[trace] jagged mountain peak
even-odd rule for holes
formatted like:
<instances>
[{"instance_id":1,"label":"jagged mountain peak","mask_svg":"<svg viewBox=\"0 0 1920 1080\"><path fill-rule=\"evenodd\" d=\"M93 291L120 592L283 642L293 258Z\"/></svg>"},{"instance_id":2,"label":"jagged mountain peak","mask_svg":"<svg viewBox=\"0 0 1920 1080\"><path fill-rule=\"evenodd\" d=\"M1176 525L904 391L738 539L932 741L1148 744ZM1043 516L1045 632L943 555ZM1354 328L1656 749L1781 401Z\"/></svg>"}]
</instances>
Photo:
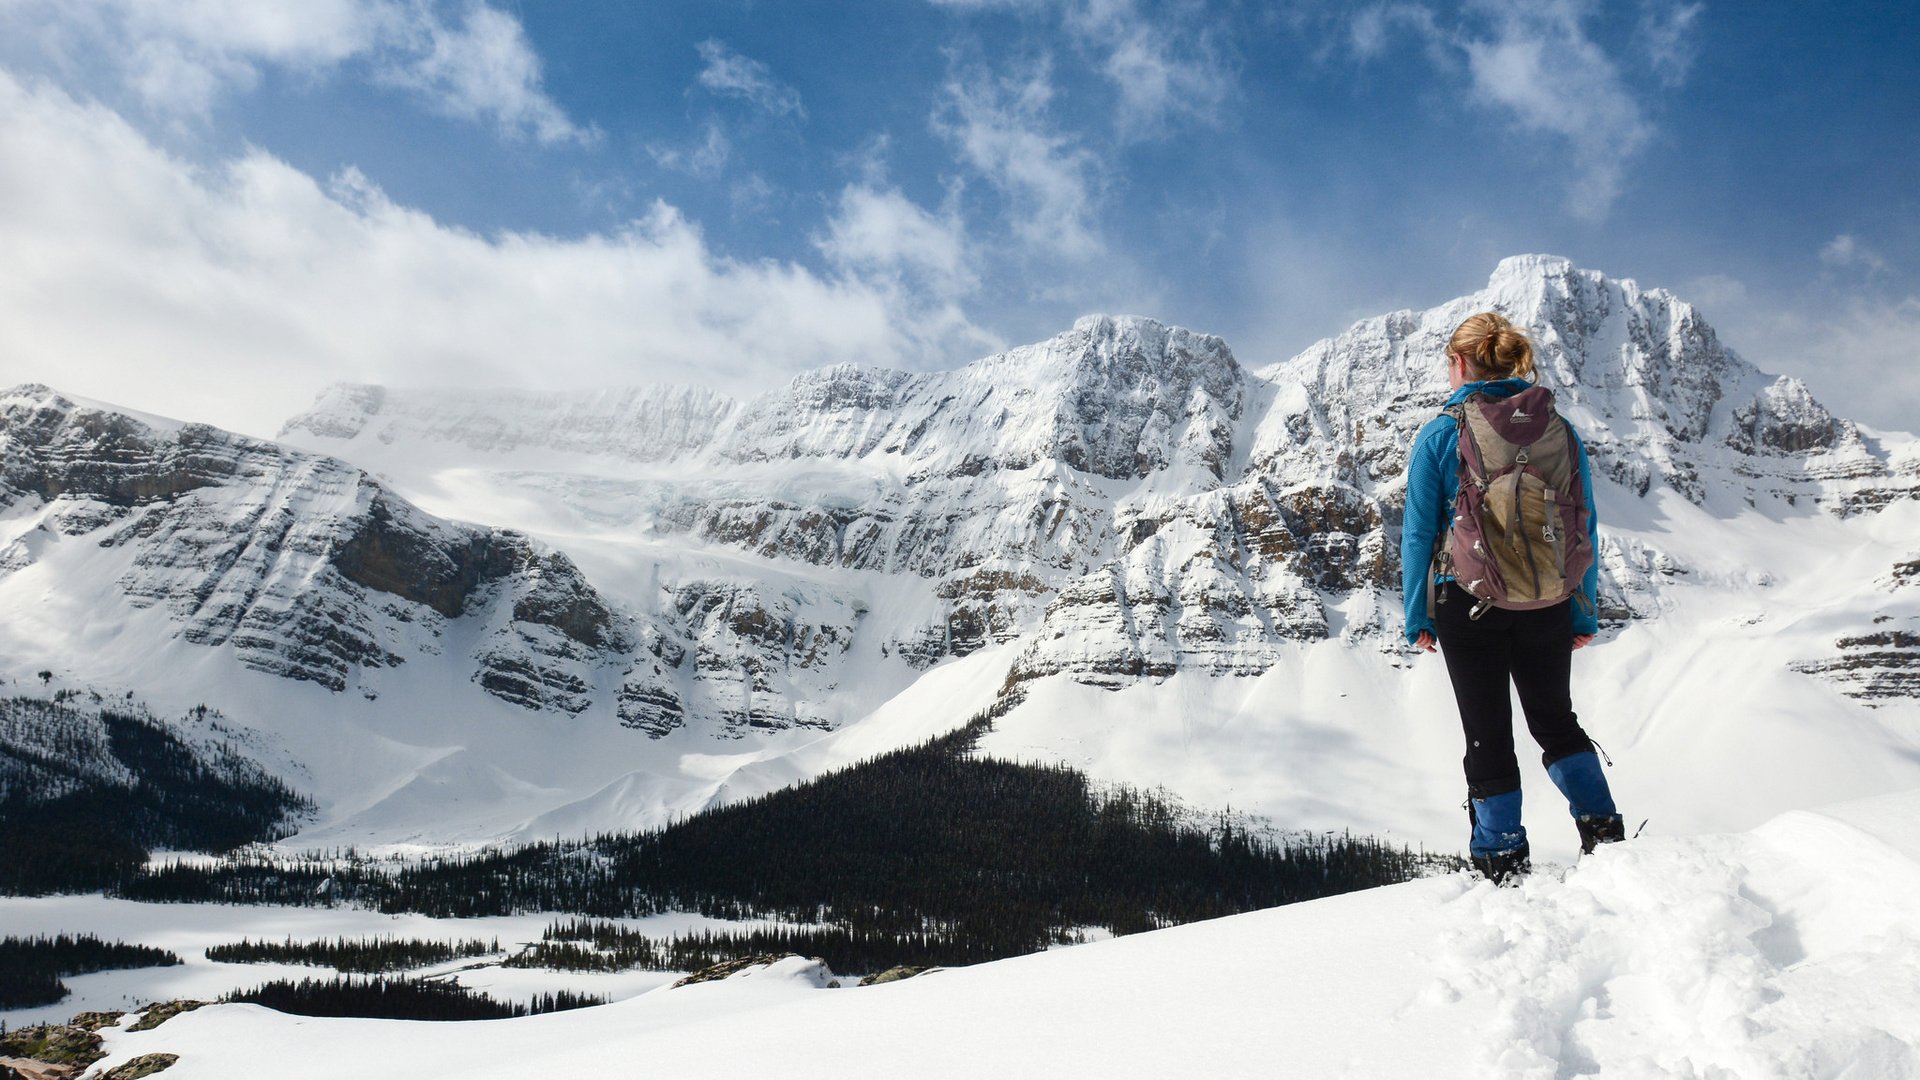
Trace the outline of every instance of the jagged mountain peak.
<instances>
[{"instance_id":1,"label":"jagged mountain peak","mask_svg":"<svg viewBox=\"0 0 1920 1080\"><path fill-rule=\"evenodd\" d=\"M1539 376L1584 434L1600 468L1642 496L1661 483L1700 503L1716 478L1750 499L1762 488L1779 493L1807 477L1885 477L1887 463L1864 445L1855 426L1830 414L1798 380L1764 374L1729 348L1695 307L1671 292L1581 267L1564 257L1534 254L1502 260L1485 289L1423 311L1402 310L1368 319L1259 374L1278 383L1303 387L1265 427L1255 457L1267 461L1306 440L1385 426L1400 434L1368 446L1376 475L1395 475L1407 440L1448 394L1444 357L1447 339L1463 319L1479 311L1498 311L1527 332L1534 342Z\"/></svg>"},{"instance_id":2,"label":"jagged mountain peak","mask_svg":"<svg viewBox=\"0 0 1920 1080\"><path fill-rule=\"evenodd\" d=\"M1079 317L1072 328L1044 341L977 362L997 369L1005 367L1004 357L1032 361L1036 352L1082 375L1136 377L1182 385L1238 379L1239 366L1226 342L1219 337L1141 316L1096 314Z\"/></svg>"},{"instance_id":3,"label":"jagged mountain peak","mask_svg":"<svg viewBox=\"0 0 1920 1080\"><path fill-rule=\"evenodd\" d=\"M1104 346L1133 347L1146 352L1162 354L1175 350L1199 353L1216 358L1232 358L1223 338L1139 315L1095 314L1080 316L1067 334L1080 336L1097 348Z\"/></svg>"},{"instance_id":4,"label":"jagged mountain peak","mask_svg":"<svg viewBox=\"0 0 1920 1080\"><path fill-rule=\"evenodd\" d=\"M92 425L108 425L127 430L147 429L159 431L176 431L189 426L213 432L218 429L134 410L78 395L65 394L43 383L24 383L0 391L0 412L4 412L14 424L22 423L25 416L38 414L42 423L67 424L76 421ZM239 439L244 437L220 431L223 437Z\"/></svg>"}]
</instances>

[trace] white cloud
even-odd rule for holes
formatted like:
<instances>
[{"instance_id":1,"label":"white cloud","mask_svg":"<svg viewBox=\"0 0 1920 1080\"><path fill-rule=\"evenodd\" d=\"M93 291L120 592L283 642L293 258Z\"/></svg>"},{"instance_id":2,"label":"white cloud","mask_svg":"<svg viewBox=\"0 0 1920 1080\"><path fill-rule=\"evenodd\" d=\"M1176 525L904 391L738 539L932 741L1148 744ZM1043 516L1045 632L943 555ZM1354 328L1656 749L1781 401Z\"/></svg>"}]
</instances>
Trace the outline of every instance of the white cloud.
<instances>
[{"instance_id":1,"label":"white cloud","mask_svg":"<svg viewBox=\"0 0 1920 1080\"><path fill-rule=\"evenodd\" d=\"M1858 269L1870 275L1885 273L1892 268L1884 257L1851 234L1840 234L1821 248L1819 258L1823 264L1840 269Z\"/></svg>"},{"instance_id":2,"label":"white cloud","mask_svg":"<svg viewBox=\"0 0 1920 1080\"><path fill-rule=\"evenodd\" d=\"M1419 3L1376 3L1353 13L1348 27L1349 43L1355 54L1363 60L1375 58L1385 51L1391 32L1400 27L1408 28L1428 45L1430 58L1439 66L1446 67L1452 63L1453 41L1439 28L1432 10Z\"/></svg>"},{"instance_id":3,"label":"white cloud","mask_svg":"<svg viewBox=\"0 0 1920 1080\"><path fill-rule=\"evenodd\" d=\"M1586 24L1598 11L1592 0L1464 0L1457 18L1441 19L1432 5L1415 2L1374 3L1347 16L1347 36L1353 55L1364 61L1378 59L1394 31L1408 29L1421 41L1430 62L1443 73L1464 72L1469 100L1506 117L1519 131L1547 137L1569 166L1569 210L1588 221L1605 218L1621 194L1629 168L1651 142L1657 130L1615 58L1587 33ZM1658 4L1646 3L1638 37L1659 77L1670 88L1683 80L1693 57L1692 27L1701 7L1697 4Z\"/></svg>"},{"instance_id":4,"label":"white cloud","mask_svg":"<svg viewBox=\"0 0 1920 1080\"><path fill-rule=\"evenodd\" d=\"M132 91L146 108L166 117L205 119L224 95L251 89L268 66L316 77L353 64L374 81L407 89L434 110L462 119L491 123L508 135L532 137L544 143L590 142L598 133L574 123L543 89L540 62L517 19L479 0L466 2L450 23L429 0L302 0L298 3L264 3L257 0L11 0L0 4L0 28L18 40L31 41L71 84L99 75Z\"/></svg>"},{"instance_id":5,"label":"white cloud","mask_svg":"<svg viewBox=\"0 0 1920 1080\"><path fill-rule=\"evenodd\" d=\"M765 177L757 173L753 173L731 185L728 198L734 215L756 215L763 216L771 214L778 191Z\"/></svg>"},{"instance_id":6,"label":"white cloud","mask_svg":"<svg viewBox=\"0 0 1920 1080\"><path fill-rule=\"evenodd\" d=\"M1237 88L1237 74L1205 5L1187 0L929 0L934 6L969 13L1008 11L1027 17L1057 18L1079 53L1091 59L1117 95L1113 126L1124 141L1164 138L1178 120L1216 124L1220 107Z\"/></svg>"},{"instance_id":7,"label":"white cloud","mask_svg":"<svg viewBox=\"0 0 1920 1080\"><path fill-rule=\"evenodd\" d=\"M806 113L798 91L774 78L768 65L740 54L720 41L709 39L696 46L706 65L698 76L699 84L717 93L746 100L776 117L792 116L805 120Z\"/></svg>"},{"instance_id":8,"label":"white cloud","mask_svg":"<svg viewBox=\"0 0 1920 1080\"><path fill-rule=\"evenodd\" d=\"M1749 290L1745 282L1726 274L1708 274L1690 279L1679 288L1678 294L1704 311L1712 322L1716 310L1734 308L1747 302Z\"/></svg>"},{"instance_id":9,"label":"white cloud","mask_svg":"<svg viewBox=\"0 0 1920 1080\"><path fill-rule=\"evenodd\" d=\"M816 239L817 246L836 265L852 273L895 279L912 278L933 294L946 299L958 298L979 285L971 263L964 227L952 210L937 216L924 209L896 189L853 184L844 188L826 234Z\"/></svg>"},{"instance_id":10,"label":"white cloud","mask_svg":"<svg viewBox=\"0 0 1920 1080\"><path fill-rule=\"evenodd\" d=\"M661 202L619 232L566 239L521 232L480 237L397 204L354 171L323 184L261 151L202 169L167 155L115 112L0 73L0 292L0 386L29 380L145 409L269 434L323 385L336 379L419 384L582 386L664 381L701 382L737 393L756 392L800 369L841 360L911 367L946 366L978 354L978 333L951 304L924 312L900 307L891 292L851 277L824 277L786 261L735 261L715 255L694 226Z\"/></svg>"},{"instance_id":11,"label":"white cloud","mask_svg":"<svg viewBox=\"0 0 1920 1080\"><path fill-rule=\"evenodd\" d=\"M981 68L966 69L948 80L933 119L934 130L953 144L960 158L1006 197L1010 208L1009 220L1015 237L1031 251L1077 260L1100 254L1106 246L1093 219L1101 167L1093 154L1053 127L1048 115L1052 94L1049 65L1041 61L1026 78L1001 78Z\"/></svg>"},{"instance_id":12,"label":"white cloud","mask_svg":"<svg viewBox=\"0 0 1920 1080\"><path fill-rule=\"evenodd\" d=\"M1685 81L1696 55L1695 25L1706 5L1698 2L1675 3L1668 0L1642 0L1642 8L1637 33L1652 69L1667 87L1677 87Z\"/></svg>"},{"instance_id":13,"label":"white cloud","mask_svg":"<svg viewBox=\"0 0 1920 1080\"><path fill-rule=\"evenodd\" d=\"M1120 96L1115 122L1123 138L1152 138L1165 134L1173 121L1184 118L1211 123L1235 86L1235 76L1210 29L1196 20L1179 17L1178 9L1148 16L1135 0L1081 0L1066 9L1065 26L1091 48L1105 54L1101 70Z\"/></svg>"},{"instance_id":14,"label":"white cloud","mask_svg":"<svg viewBox=\"0 0 1920 1080\"><path fill-rule=\"evenodd\" d=\"M730 158L732 144L717 121L709 120L705 127L704 137L697 143L684 147L678 147L665 144L648 144L648 154L662 167L684 172L697 177L711 178L721 173Z\"/></svg>"},{"instance_id":15,"label":"white cloud","mask_svg":"<svg viewBox=\"0 0 1920 1080\"><path fill-rule=\"evenodd\" d=\"M1481 0L1473 5L1493 23L1491 37L1464 39L1475 98L1504 111L1524 130L1558 136L1571 150L1575 174L1570 193L1571 209L1581 218L1604 218L1620 193L1627 164L1645 148L1654 131L1609 56L1586 34L1583 25L1590 6L1580 0Z\"/></svg>"},{"instance_id":16,"label":"white cloud","mask_svg":"<svg viewBox=\"0 0 1920 1080\"><path fill-rule=\"evenodd\" d=\"M440 110L461 119L494 121L505 132L530 134L542 143L589 142L597 140L598 132L576 126L542 89L541 65L518 19L484 4L474 3L467 8L460 26L451 26L433 15L430 9L416 9L409 45L400 56L387 61L381 77L414 90Z\"/></svg>"}]
</instances>

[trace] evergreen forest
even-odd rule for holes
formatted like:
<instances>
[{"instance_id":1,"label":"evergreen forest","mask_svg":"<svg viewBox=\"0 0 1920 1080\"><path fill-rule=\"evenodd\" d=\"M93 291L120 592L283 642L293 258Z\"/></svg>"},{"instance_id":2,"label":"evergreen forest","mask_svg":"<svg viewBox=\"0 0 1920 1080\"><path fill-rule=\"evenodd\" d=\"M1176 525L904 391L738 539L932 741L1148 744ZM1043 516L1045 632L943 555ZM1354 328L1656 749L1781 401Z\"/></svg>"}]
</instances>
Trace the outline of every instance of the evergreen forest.
<instances>
[{"instance_id":1,"label":"evergreen forest","mask_svg":"<svg viewBox=\"0 0 1920 1080\"><path fill-rule=\"evenodd\" d=\"M122 884L138 872L152 848L215 852L286 835L295 821L313 806L232 746L216 712L202 708L192 717L209 736L196 746L138 706L64 691L62 701L19 696L0 700L0 852L0 893L20 895L104 890Z\"/></svg>"},{"instance_id":2,"label":"evergreen forest","mask_svg":"<svg viewBox=\"0 0 1920 1080\"><path fill-rule=\"evenodd\" d=\"M459 959L485 956L501 952L500 941L471 940L456 942L432 940L385 938L350 939L341 937L330 940L299 941L289 938L281 942L247 940L206 948L206 956L209 961L232 963L281 963L331 967L340 972L354 974L378 974L409 970Z\"/></svg>"},{"instance_id":3,"label":"evergreen forest","mask_svg":"<svg viewBox=\"0 0 1920 1080\"><path fill-rule=\"evenodd\" d=\"M350 858L300 861L240 855L214 863L174 863L135 874L117 891L132 899L160 901L362 905L387 912L462 917L552 912L614 919L688 910L727 920L771 920L800 927L660 944L677 970L707 959L788 949L822 957L839 970L874 970L896 964L962 964L1031 952L1095 926L1122 934L1393 883L1457 865L1458 861L1347 835L1268 836L1248 831L1227 815L1196 820L1163 796L1128 788L1098 789L1074 769L984 759L969 752L987 722L983 717L960 731L737 804L713 808L660 829L539 843L393 867ZM542 946L546 958L585 966L596 961L558 936Z\"/></svg>"},{"instance_id":4,"label":"evergreen forest","mask_svg":"<svg viewBox=\"0 0 1920 1080\"><path fill-rule=\"evenodd\" d=\"M0 1010L37 1007L59 1003L70 993L62 978L112 970L179 965L182 959L171 952L146 946L104 941L90 934L76 935L61 934L53 937L7 937L0 940Z\"/></svg>"},{"instance_id":5,"label":"evergreen forest","mask_svg":"<svg viewBox=\"0 0 1920 1080\"><path fill-rule=\"evenodd\" d=\"M529 1005L505 1002L449 981L424 979L389 979L375 976L273 981L247 991L230 995L223 1000L257 1004L283 1012L311 1016L444 1021L504 1019L606 1004L606 998L563 990L537 995Z\"/></svg>"}]
</instances>

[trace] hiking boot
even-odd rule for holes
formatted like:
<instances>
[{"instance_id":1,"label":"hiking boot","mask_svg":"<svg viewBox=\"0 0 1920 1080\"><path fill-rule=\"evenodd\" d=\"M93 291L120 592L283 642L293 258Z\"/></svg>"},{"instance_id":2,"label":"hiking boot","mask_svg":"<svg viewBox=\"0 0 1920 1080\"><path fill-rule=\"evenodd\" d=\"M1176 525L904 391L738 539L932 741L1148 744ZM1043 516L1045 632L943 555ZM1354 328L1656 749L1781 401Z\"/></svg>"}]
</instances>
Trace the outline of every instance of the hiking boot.
<instances>
[{"instance_id":1,"label":"hiking boot","mask_svg":"<svg viewBox=\"0 0 1920 1080\"><path fill-rule=\"evenodd\" d=\"M1598 845L1621 842L1626 839L1622 815L1582 815L1574 818L1580 838L1582 854L1590 854Z\"/></svg>"},{"instance_id":2,"label":"hiking boot","mask_svg":"<svg viewBox=\"0 0 1920 1080\"><path fill-rule=\"evenodd\" d=\"M1518 885L1520 879L1531 871L1529 846L1524 844L1516 849L1483 855L1473 855L1471 861L1476 871L1497 886Z\"/></svg>"}]
</instances>

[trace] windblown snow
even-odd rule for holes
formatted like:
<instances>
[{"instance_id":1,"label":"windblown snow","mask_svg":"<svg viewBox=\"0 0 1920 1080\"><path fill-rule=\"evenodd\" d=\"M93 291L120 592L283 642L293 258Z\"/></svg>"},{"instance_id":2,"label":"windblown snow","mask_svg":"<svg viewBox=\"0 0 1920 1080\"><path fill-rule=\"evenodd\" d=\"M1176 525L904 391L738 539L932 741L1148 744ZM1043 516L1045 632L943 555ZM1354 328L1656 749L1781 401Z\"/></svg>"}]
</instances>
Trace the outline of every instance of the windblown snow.
<instances>
[{"instance_id":1,"label":"windblown snow","mask_svg":"<svg viewBox=\"0 0 1920 1080\"><path fill-rule=\"evenodd\" d=\"M1041 1076L1130 1077L1710 1077L1879 1080L1920 1074L1920 790L1780 815L1745 833L1643 839L1601 849L1562 875L1538 872L1515 890L1453 875L866 987L825 988L835 974L799 956L715 983L653 990L607 1006L526 1019L443 1024L298 1018L243 1004L206 1007L143 1033L108 1032L109 1066L147 1052L181 1055L170 1075L185 1080L327 1077L519 1077L527 1074L785 1078Z\"/></svg>"}]
</instances>

